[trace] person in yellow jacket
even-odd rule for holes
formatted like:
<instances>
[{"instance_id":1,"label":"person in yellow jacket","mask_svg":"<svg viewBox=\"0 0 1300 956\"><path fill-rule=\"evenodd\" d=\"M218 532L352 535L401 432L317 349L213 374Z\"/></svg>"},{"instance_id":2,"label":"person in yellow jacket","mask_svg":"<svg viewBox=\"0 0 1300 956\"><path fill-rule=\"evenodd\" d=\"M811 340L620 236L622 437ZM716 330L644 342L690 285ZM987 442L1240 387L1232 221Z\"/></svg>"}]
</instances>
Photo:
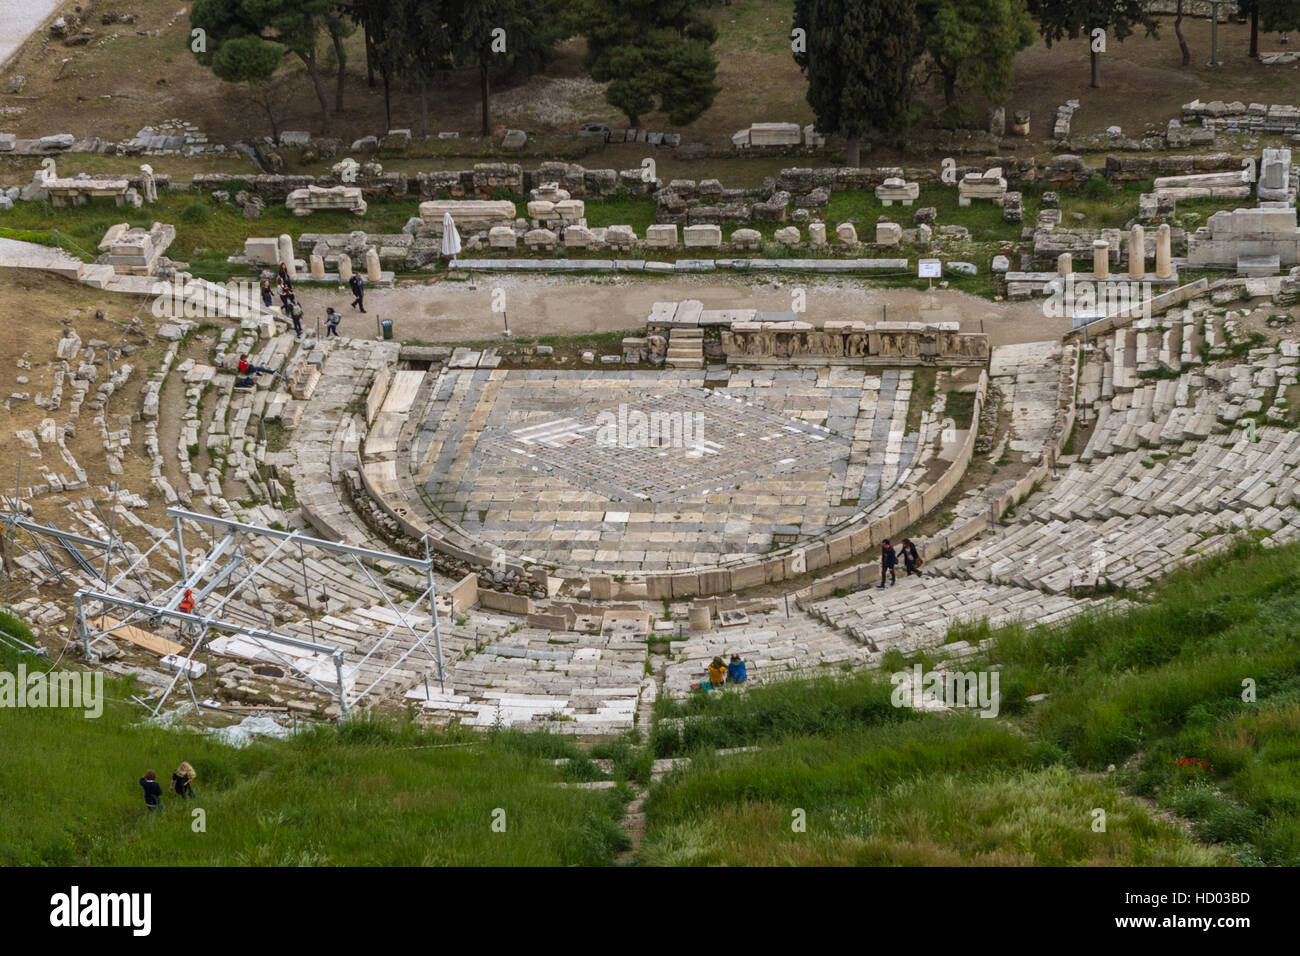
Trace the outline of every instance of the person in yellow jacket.
<instances>
[{"instance_id":1,"label":"person in yellow jacket","mask_svg":"<svg viewBox=\"0 0 1300 956\"><path fill-rule=\"evenodd\" d=\"M711 688L722 688L725 684L727 672L726 665L722 658L719 656L715 657L708 668L709 682Z\"/></svg>"}]
</instances>

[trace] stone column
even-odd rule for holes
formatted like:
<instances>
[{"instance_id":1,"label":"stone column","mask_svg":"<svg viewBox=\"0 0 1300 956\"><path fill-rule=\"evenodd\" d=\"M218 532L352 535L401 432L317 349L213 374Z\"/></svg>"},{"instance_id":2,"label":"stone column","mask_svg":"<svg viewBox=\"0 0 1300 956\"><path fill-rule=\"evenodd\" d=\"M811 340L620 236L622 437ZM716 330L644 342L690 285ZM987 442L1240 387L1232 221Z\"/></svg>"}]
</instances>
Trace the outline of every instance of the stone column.
<instances>
[{"instance_id":1,"label":"stone column","mask_svg":"<svg viewBox=\"0 0 1300 956\"><path fill-rule=\"evenodd\" d=\"M349 255L341 252L338 256L338 271L341 282L346 283L350 281L353 272L351 260Z\"/></svg>"},{"instance_id":2,"label":"stone column","mask_svg":"<svg viewBox=\"0 0 1300 956\"><path fill-rule=\"evenodd\" d=\"M1171 231L1169 224L1161 224L1157 233L1156 252L1156 278L1161 279L1169 279L1173 277Z\"/></svg>"},{"instance_id":3,"label":"stone column","mask_svg":"<svg viewBox=\"0 0 1300 956\"><path fill-rule=\"evenodd\" d=\"M689 626L692 631L708 631L712 629L710 608L707 604L700 606L691 606L689 610Z\"/></svg>"},{"instance_id":4,"label":"stone column","mask_svg":"<svg viewBox=\"0 0 1300 956\"><path fill-rule=\"evenodd\" d=\"M1129 278L1135 281L1142 280L1145 276L1145 230L1141 224L1136 224L1131 228L1129 248Z\"/></svg>"},{"instance_id":5,"label":"stone column","mask_svg":"<svg viewBox=\"0 0 1300 956\"><path fill-rule=\"evenodd\" d=\"M377 249L372 247L367 249L365 256L365 260L367 279L371 282L380 282L382 275L380 261Z\"/></svg>"},{"instance_id":6,"label":"stone column","mask_svg":"<svg viewBox=\"0 0 1300 956\"><path fill-rule=\"evenodd\" d=\"M281 234L278 239L278 253L280 262L286 265L290 279L296 278L293 246L293 242L290 236L286 234Z\"/></svg>"},{"instance_id":7,"label":"stone column","mask_svg":"<svg viewBox=\"0 0 1300 956\"><path fill-rule=\"evenodd\" d=\"M1094 277L1100 279L1109 277L1109 242L1103 238L1093 241L1093 271Z\"/></svg>"},{"instance_id":8,"label":"stone column","mask_svg":"<svg viewBox=\"0 0 1300 956\"><path fill-rule=\"evenodd\" d=\"M1072 254L1067 252L1059 255L1057 265L1057 272L1059 276L1067 276L1073 273Z\"/></svg>"},{"instance_id":9,"label":"stone column","mask_svg":"<svg viewBox=\"0 0 1300 956\"><path fill-rule=\"evenodd\" d=\"M323 280L325 276L325 271L324 262L321 256L314 253L309 256L309 267L311 276L315 281Z\"/></svg>"}]
</instances>

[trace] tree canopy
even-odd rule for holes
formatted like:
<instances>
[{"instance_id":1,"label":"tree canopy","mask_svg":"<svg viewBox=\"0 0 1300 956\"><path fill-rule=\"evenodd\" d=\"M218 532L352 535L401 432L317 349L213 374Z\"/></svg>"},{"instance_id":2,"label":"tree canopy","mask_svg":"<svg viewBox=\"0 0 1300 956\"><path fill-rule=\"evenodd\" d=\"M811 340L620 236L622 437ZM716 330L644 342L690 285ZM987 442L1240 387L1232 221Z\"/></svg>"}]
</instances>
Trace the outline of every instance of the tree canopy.
<instances>
[{"instance_id":1,"label":"tree canopy","mask_svg":"<svg viewBox=\"0 0 1300 956\"><path fill-rule=\"evenodd\" d=\"M816 117L816 127L821 133L845 136L849 165L858 166L862 139L893 140L903 137L914 118L912 105L915 83L913 71L920 49L915 0L795 0L793 29L803 31L804 48L795 50L794 59L809 79L807 99Z\"/></svg>"},{"instance_id":2,"label":"tree canopy","mask_svg":"<svg viewBox=\"0 0 1300 956\"><path fill-rule=\"evenodd\" d=\"M625 114L630 126L637 126L642 115L657 109L666 112L672 125L688 125L711 106L718 89L715 83L717 65L712 46L716 38L716 26L702 14L707 0L646 0L637 4L622 0L585 0L575 27L588 43L583 65L595 81L608 83L605 100Z\"/></svg>"}]
</instances>

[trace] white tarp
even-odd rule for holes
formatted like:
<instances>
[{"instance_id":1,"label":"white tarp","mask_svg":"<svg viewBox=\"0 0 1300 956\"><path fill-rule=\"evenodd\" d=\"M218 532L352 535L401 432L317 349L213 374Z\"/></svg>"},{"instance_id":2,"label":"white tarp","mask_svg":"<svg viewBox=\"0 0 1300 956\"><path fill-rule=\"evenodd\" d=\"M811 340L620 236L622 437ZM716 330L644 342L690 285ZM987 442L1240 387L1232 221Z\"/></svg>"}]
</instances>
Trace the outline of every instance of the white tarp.
<instances>
[{"instance_id":1,"label":"white tarp","mask_svg":"<svg viewBox=\"0 0 1300 956\"><path fill-rule=\"evenodd\" d=\"M441 255L453 259L461 252L461 240L456 225L450 212L444 212L441 244Z\"/></svg>"}]
</instances>

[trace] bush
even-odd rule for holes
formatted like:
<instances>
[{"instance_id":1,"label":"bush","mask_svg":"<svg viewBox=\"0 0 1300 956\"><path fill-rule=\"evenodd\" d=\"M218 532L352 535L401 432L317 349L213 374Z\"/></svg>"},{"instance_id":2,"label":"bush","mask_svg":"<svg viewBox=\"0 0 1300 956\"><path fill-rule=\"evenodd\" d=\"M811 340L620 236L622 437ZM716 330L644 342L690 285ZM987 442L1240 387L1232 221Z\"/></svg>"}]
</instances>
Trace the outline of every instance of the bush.
<instances>
[{"instance_id":1,"label":"bush","mask_svg":"<svg viewBox=\"0 0 1300 956\"><path fill-rule=\"evenodd\" d=\"M1083 186L1082 193L1086 199L1101 201L1110 198L1112 189L1108 181L1101 174L1094 174Z\"/></svg>"},{"instance_id":2,"label":"bush","mask_svg":"<svg viewBox=\"0 0 1300 956\"><path fill-rule=\"evenodd\" d=\"M179 217L183 222L193 225L200 225L205 223L211 218L211 211L206 203L199 201L188 203L181 211Z\"/></svg>"}]
</instances>

